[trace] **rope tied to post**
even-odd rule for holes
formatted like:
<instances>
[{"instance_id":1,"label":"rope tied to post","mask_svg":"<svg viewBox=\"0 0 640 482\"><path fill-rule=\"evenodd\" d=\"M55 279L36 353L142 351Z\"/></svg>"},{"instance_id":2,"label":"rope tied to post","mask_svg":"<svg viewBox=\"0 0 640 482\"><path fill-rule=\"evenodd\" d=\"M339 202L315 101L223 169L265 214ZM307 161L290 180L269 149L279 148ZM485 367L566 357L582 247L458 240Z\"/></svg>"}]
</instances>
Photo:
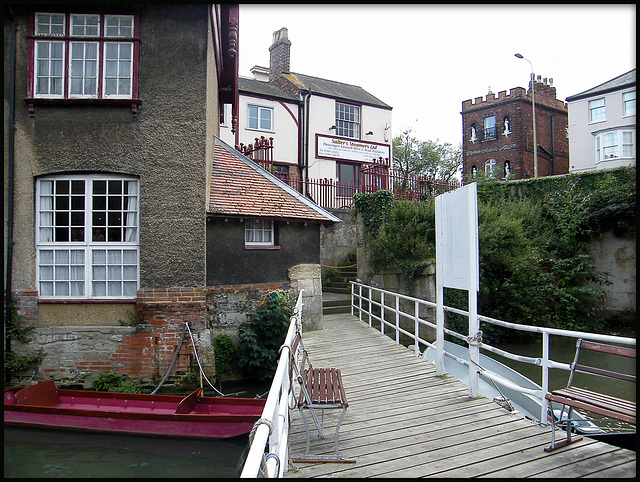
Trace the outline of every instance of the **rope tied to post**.
<instances>
[{"instance_id":1,"label":"rope tied to post","mask_svg":"<svg viewBox=\"0 0 640 482\"><path fill-rule=\"evenodd\" d=\"M259 426L263 424L267 425L269 429L269 437L273 434L273 425L271 421L263 417L262 417L257 421L256 421L249 435L249 446L252 446L255 434ZM259 471L259 475L263 478L267 476L266 468L266 459L264 454L260 463ZM278 461L278 467L279 465L279 459Z\"/></svg>"}]
</instances>

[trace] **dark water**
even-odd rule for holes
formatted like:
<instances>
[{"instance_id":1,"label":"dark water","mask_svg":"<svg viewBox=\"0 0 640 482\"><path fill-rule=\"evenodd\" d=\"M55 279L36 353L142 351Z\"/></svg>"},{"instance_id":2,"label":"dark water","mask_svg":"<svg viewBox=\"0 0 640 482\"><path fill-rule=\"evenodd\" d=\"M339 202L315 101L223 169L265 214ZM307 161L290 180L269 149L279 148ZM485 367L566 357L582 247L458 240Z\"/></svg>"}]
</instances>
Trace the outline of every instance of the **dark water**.
<instances>
[{"instance_id":1,"label":"dark water","mask_svg":"<svg viewBox=\"0 0 640 482\"><path fill-rule=\"evenodd\" d=\"M144 437L11 427L4 427L4 477L40 477L55 478L78 477L97 477L120 478L126 477L183 478L201 477L220 478L237 478L236 465L248 441L248 435L227 440L203 441L187 439L174 439L155 437Z\"/></svg>"},{"instance_id":2,"label":"dark water","mask_svg":"<svg viewBox=\"0 0 640 482\"><path fill-rule=\"evenodd\" d=\"M89 478L97 477L114 478L128 477L141 478L149 477L160 478L239 478L236 467L248 443L248 435L221 440L197 440L182 438L149 437L81 432L66 430L53 430L17 427L4 427L4 477L21 478L33 477L50 478L82 477ZM220 387L225 395L252 398L256 395L263 395L270 388L268 383L247 384L231 382ZM205 389L205 396L214 396L213 390Z\"/></svg>"}]
</instances>

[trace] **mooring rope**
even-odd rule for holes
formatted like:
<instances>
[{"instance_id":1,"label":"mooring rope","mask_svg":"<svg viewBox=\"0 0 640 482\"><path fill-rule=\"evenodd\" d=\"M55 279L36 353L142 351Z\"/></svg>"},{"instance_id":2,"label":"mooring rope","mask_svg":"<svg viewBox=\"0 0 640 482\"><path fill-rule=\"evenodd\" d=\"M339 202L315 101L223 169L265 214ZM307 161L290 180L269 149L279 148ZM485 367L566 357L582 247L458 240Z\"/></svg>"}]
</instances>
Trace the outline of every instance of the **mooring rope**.
<instances>
[{"instance_id":1,"label":"mooring rope","mask_svg":"<svg viewBox=\"0 0 640 482\"><path fill-rule=\"evenodd\" d=\"M225 397L224 396L220 391L216 389L206 376L200 362L194 342L193 336L187 322L185 322L185 325L188 331L189 331L191 342L196 360L198 364L200 371L201 376L205 377L204 378L212 389L221 396Z\"/></svg>"},{"instance_id":2,"label":"mooring rope","mask_svg":"<svg viewBox=\"0 0 640 482\"><path fill-rule=\"evenodd\" d=\"M321 264L319 265L326 268L330 268L339 269L348 268L357 266L357 263L351 265L338 267L336 266L330 266Z\"/></svg>"}]
</instances>

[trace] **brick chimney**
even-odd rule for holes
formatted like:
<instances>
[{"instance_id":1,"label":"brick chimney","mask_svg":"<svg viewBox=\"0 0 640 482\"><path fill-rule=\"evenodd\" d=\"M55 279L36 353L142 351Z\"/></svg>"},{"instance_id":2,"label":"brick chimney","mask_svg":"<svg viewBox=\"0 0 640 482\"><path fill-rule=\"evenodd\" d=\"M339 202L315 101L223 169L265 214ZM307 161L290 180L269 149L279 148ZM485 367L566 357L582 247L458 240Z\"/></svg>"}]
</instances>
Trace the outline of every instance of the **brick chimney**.
<instances>
[{"instance_id":1,"label":"brick chimney","mask_svg":"<svg viewBox=\"0 0 640 482\"><path fill-rule=\"evenodd\" d=\"M291 43L288 38L288 29L284 27L273 33L273 43L269 49L270 53L270 58L269 81L273 82L284 73L290 73L290 49Z\"/></svg>"}]
</instances>

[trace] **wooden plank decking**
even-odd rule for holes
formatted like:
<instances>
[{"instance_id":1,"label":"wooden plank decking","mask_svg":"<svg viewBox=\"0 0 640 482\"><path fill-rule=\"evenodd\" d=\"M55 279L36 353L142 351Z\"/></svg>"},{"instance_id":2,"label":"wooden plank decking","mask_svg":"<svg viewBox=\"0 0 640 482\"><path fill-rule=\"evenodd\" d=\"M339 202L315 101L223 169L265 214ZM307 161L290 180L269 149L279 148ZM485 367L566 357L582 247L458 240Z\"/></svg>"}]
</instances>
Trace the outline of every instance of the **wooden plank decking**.
<instances>
[{"instance_id":1,"label":"wooden plank decking","mask_svg":"<svg viewBox=\"0 0 640 482\"><path fill-rule=\"evenodd\" d=\"M450 376L436 377L434 364L413 356L413 351L398 345L391 339L351 316L338 314L323 316L324 329L303 333L303 340L314 366L341 368L349 406L340 431L340 450L342 456L356 459L356 463L294 463L297 470L290 467L287 477L510 477L636 477L636 453L587 438L549 454L542 449L551 442L551 427L543 427L508 412L486 398L469 399L467 386ZM303 455L305 450L305 434L300 414L295 410L292 418L290 451L293 458ZM333 453L333 441L316 439L311 442L311 455L329 455ZM333 421L325 415L325 425L332 434Z\"/></svg>"}]
</instances>

